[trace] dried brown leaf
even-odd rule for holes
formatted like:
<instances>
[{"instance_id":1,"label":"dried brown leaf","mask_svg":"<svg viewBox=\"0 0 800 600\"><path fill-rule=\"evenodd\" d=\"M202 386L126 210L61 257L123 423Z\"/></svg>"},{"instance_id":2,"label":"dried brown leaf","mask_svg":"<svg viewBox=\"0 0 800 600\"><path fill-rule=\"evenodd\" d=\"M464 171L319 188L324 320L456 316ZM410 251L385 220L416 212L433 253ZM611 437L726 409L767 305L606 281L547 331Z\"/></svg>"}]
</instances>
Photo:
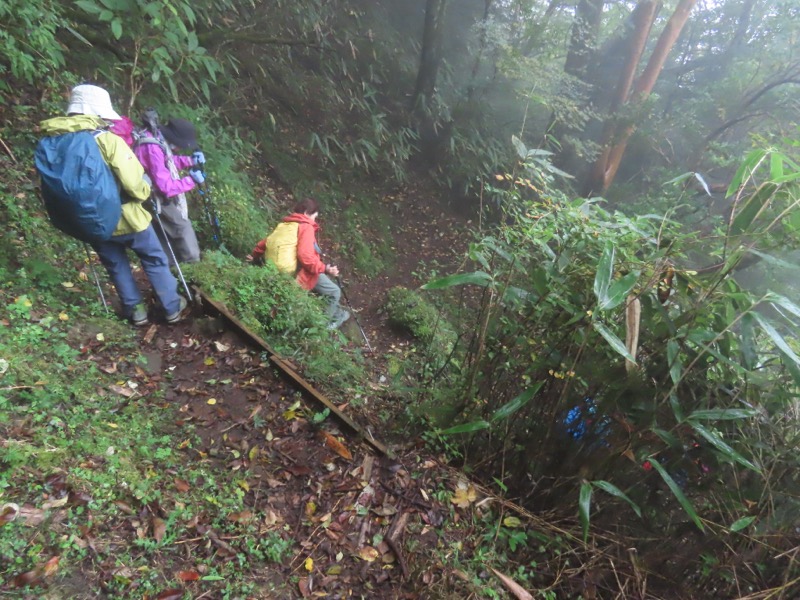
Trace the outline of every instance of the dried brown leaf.
<instances>
[{"instance_id":1,"label":"dried brown leaf","mask_svg":"<svg viewBox=\"0 0 800 600\"><path fill-rule=\"evenodd\" d=\"M518 584L514 580L493 568L492 567L492 572L496 575L517 600L533 600L533 596Z\"/></svg>"},{"instance_id":2,"label":"dried brown leaf","mask_svg":"<svg viewBox=\"0 0 800 600\"><path fill-rule=\"evenodd\" d=\"M375 548L370 546L363 546L359 551L359 557L368 562L372 562L376 560L380 555L379 551Z\"/></svg>"},{"instance_id":3,"label":"dried brown leaf","mask_svg":"<svg viewBox=\"0 0 800 600\"><path fill-rule=\"evenodd\" d=\"M179 588L177 589L171 589L160 593L156 598L156 600L181 600L184 596L184 590Z\"/></svg>"},{"instance_id":4,"label":"dried brown leaf","mask_svg":"<svg viewBox=\"0 0 800 600\"><path fill-rule=\"evenodd\" d=\"M163 539L166 532L166 524L164 520L158 517L152 517L153 536L156 541L160 543Z\"/></svg>"},{"instance_id":5,"label":"dried brown leaf","mask_svg":"<svg viewBox=\"0 0 800 600\"><path fill-rule=\"evenodd\" d=\"M464 509L468 508L477 498L477 493L473 485L459 480L455 493L451 498L451 502Z\"/></svg>"},{"instance_id":6,"label":"dried brown leaf","mask_svg":"<svg viewBox=\"0 0 800 600\"><path fill-rule=\"evenodd\" d=\"M352 455L345 445L340 442L337 438L328 432L322 430L322 434L328 447L341 457L349 461L353 459Z\"/></svg>"},{"instance_id":7,"label":"dried brown leaf","mask_svg":"<svg viewBox=\"0 0 800 600\"><path fill-rule=\"evenodd\" d=\"M145 344L149 344L152 340L157 330L157 326L154 324L148 329L144 337L143 336L143 341Z\"/></svg>"},{"instance_id":8,"label":"dried brown leaf","mask_svg":"<svg viewBox=\"0 0 800 600\"><path fill-rule=\"evenodd\" d=\"M132 397L136 392L130 388L121 386L116 384L111 384L108 388L112 391L127 398Z\"/></svg>"},{"instance_id":9,"label":"dried brown leaf","mask_svg":"<svg viewBox=\"0 0 800 600\"><path fill-rule=\"evenodd\" d=\"M57 572L60 559L59 555L49 559L45 564L42 569L42 573L44 577L51 577Z\"/></svg>"},{"instance_id":10,"label":"dried brown leaf","mask_svg":"<svg viewBox=\"0 0 800 600\"><path fill-rule=\"evenodd\" d=\"M251 511L242 511L238 512L230 513L227 517L228 520L234 522L247 522L252 520L254 515Z\"/></svg>"},{"instance_id":11,"label":"dried brown leaf","mask_svg":"<svg viewBox=\"0 0 800 600\"><path fill-rule=\"evenodd\" d=\"M20 512L20 508L17 504L13 503L6 503L0 510L0 527L15 520Z\"/></svg>"},{"instance_id":12,"label":"dried brown leaf","mask_svg":"<svg viewBox=\"0 0 800 600\"><path fill-rule=\"evenodd\" d=\"M191 488L190 484L184 480L179 478L175 478L174 481L175 486L178 492L184 493L188 492Z\"/></svg>"},{"instance_id":13,"label":"dried brown leaf","mask_svg":"<svg viewBox=\"0 0 800 600\"><path fill-rule=\"evenodd\" d=\"M32 585L36 583L40 580L42 575L40 569L35 569L18 575L13 579L13 585L18 588Z\"/></svg>"},{"instance_id":14,"label":"dried brown leaf","mask_svg":"<svg viewBox=\"0 0 800 600\"><path fill-rule=\"evenodd\" d=\"M54 508L58 508L66 505L69 499L69 496L63 496L63 497L45 502L42 506L42 510L48 510Z\"/></svg>"},{"instance_id":15,"label":"dried brown leaf","mask_svg":"<svg viewBox=\"0 0 800 600\"><path fill-rule=\"evenodd\" d=\"M191 570L193 571L181 571L176 574L177 579L184 582L195 581L199 580L201 576L197 571Z\"/></svg>"},{"instance_id":16,"label":"dried brown leaf","mask_svg":"<svg viewBox=\"0 0 800 600\"><path fill-rule=\"evenodd\" d=\"M19 518L23 519L24 525L31 527L35 527L41 524L46 519L46 514L44 510L27 505L23 505L19 510Z\"/></svg>"}]
</instances>

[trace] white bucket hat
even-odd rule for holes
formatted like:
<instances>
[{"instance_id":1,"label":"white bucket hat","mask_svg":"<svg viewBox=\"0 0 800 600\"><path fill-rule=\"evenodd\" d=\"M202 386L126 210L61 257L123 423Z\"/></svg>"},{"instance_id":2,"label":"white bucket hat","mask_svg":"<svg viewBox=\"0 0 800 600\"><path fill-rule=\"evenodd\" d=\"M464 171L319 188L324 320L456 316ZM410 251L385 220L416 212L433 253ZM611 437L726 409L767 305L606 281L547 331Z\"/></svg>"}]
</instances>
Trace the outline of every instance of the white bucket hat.
<instances>
[{"instance_id":1,"label":"white bucket hat","mask_svg":"<svg viewBox=\"0 0 800 600\"><path fill-rule=\"evenodd\" d=\"M72 88L69 105L67 109L68 114L75 113L80 114L95 115L107 120L119 120L122 118L112 107L109 92L97 86L85 84Z\"/></svg>"}]
</instances>

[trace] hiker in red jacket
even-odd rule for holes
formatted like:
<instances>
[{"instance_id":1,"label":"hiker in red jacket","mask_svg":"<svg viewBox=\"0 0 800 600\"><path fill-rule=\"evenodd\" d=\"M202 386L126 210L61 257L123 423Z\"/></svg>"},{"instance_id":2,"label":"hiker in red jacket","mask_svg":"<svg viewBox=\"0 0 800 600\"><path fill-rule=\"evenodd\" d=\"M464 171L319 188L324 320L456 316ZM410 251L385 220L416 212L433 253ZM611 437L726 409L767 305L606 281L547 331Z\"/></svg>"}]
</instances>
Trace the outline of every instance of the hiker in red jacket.
<instances>
[{"instance_id":1,"label":"hiker in red jacket","mask_svg":"<svg viewBox=\"0 0 800 600\"><path fill-rule=\"evenodd\" d=\"M326 313L329 318L329 329L337 329L350 317L350 313L340 306L341 288L330 278L339 276L339 270L337 266L323 263L316 239L316 233L319 229L319 225L316 221L319 213L319 205L314 199L306 198L295 206L292 213L283 219L283 223L298 223L296 248L297 264L296 280L302 288L324 296L330 300ZM248 261L262 262L267 252L267 237L257 243Z\"/></svg>"}]
</instances>

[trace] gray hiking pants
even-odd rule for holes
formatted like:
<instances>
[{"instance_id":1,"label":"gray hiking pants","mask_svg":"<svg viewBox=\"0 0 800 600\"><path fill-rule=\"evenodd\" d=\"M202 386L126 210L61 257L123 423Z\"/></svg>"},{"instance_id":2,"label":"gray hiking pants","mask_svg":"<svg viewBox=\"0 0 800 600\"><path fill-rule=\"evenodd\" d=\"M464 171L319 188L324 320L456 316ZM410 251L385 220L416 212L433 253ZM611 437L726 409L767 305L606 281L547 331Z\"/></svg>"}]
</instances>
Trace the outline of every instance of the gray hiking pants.
<instances>
[{"instance_id":1,"label":"gray hiking pants","mask_svg":"<svg viewBox=\"0 0 800 600\"><path fill-rule=\"evenodd\" d=\"M328 276L324 273L319 275L318 282L311 291L329 299L329 305L325 311L331 322L334 322L343 316L344 311L339 304L341 295L341 290L337 284Z\"/></svg>"},{"instance_id":2,"label":"gray hiking pants","mask_svg":"<svg viewBox=\"0 0 800 600\"><path fill-rule=\"evenodd\" d=\"M171 266L173 262L163 234L165 234L179 263L192 263L200 261L200 250L197 238L188 215L188 211L185 205L181 206L180 202L175 199L160 203L160 213L159 217L163 226L163 232L156 222L155 229L165 253L169 259Z\"/></svg>"}]
</instances>

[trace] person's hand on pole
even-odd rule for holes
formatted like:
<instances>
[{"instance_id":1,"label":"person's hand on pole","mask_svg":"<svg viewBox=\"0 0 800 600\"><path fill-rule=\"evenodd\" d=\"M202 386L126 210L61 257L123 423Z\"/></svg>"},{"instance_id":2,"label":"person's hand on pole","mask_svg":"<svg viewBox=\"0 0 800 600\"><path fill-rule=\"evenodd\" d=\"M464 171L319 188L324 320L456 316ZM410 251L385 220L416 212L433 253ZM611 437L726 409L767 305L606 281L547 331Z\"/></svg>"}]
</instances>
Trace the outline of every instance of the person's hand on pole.
<instances>
[{"instance_id":1,"label":"person's hand on pole","mask_svg":"<svg viewBox=\"0 0 800 600\"><path fill-rule=\"evenodd\" d=\"M201 165L205 165L206 161L204 154L201 150L196 150L192 155L193 161L194 166Z\"/></svg>"},{"instance_id":2,"label":"person's hand on pole","mask_svg":"<svg viewBox=\"0 0 800 600\"><path fill-rule=\"evenodd\" d=\"M195 182L199 185L203 184L205 181L205 176L202 170L196 168L190 169L190 175Z\"/></svg>"},{"instance_id":3,"label":"person's hand on pole","mask_svg":"<svg viewBox=\"0 0 800 600\"><path fill-rule=\"evenodd\" d=\"M325 270L326 274L336 277L340 276L339 275L339 270L337 266L333 265L327 265Z\"/></svg>"}]
</instances>

